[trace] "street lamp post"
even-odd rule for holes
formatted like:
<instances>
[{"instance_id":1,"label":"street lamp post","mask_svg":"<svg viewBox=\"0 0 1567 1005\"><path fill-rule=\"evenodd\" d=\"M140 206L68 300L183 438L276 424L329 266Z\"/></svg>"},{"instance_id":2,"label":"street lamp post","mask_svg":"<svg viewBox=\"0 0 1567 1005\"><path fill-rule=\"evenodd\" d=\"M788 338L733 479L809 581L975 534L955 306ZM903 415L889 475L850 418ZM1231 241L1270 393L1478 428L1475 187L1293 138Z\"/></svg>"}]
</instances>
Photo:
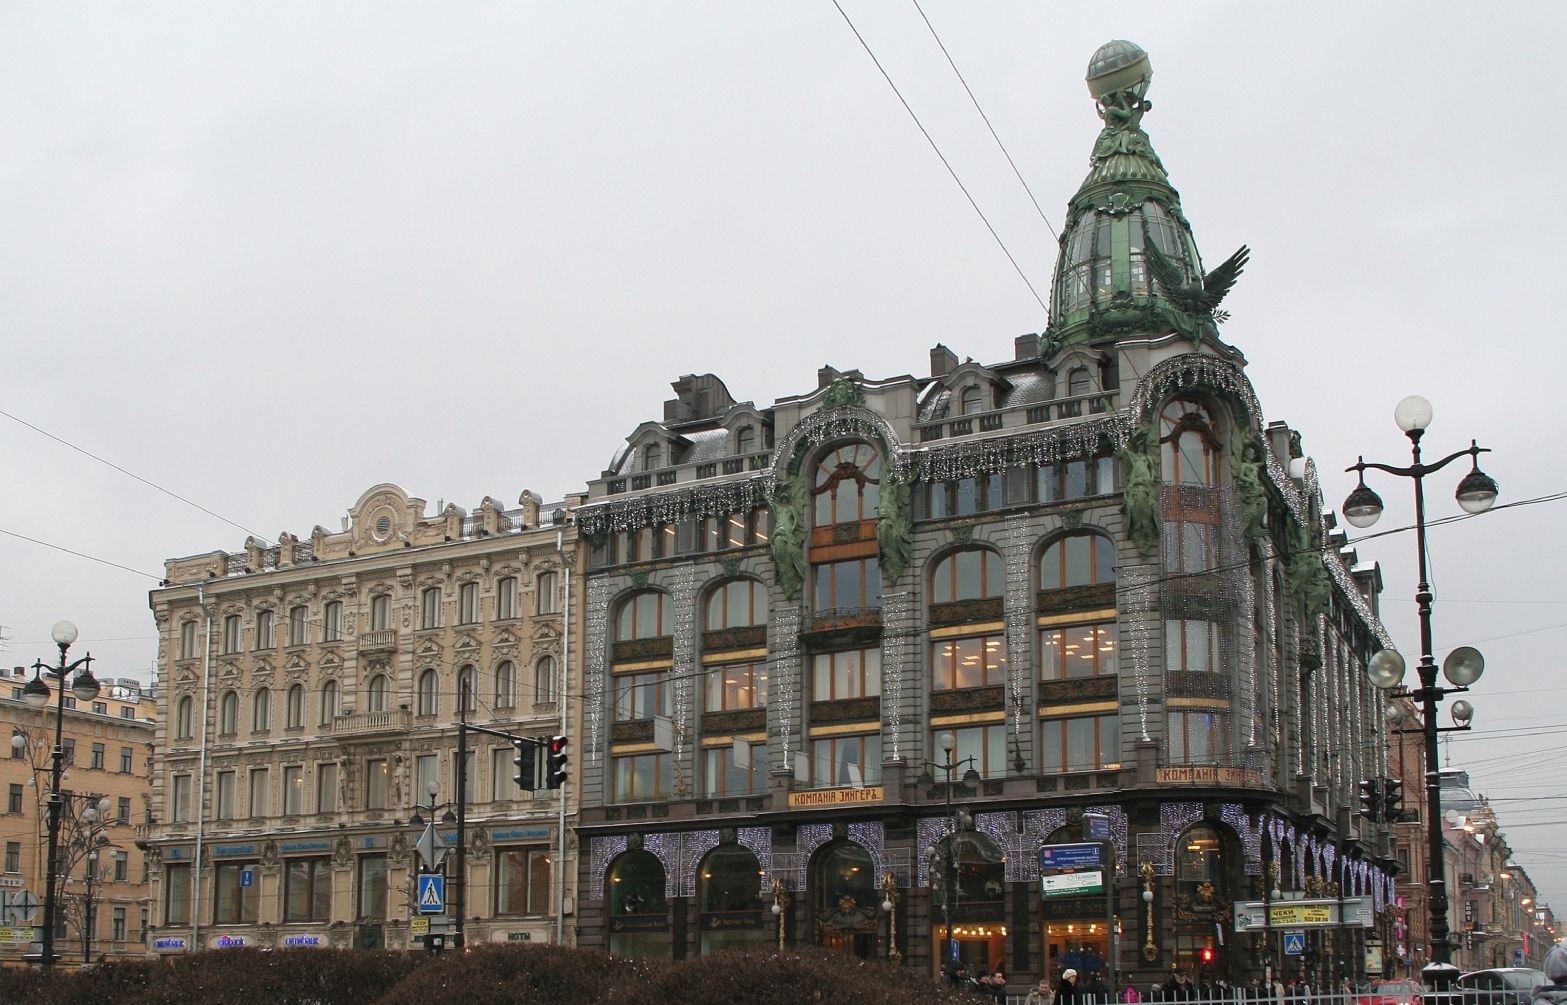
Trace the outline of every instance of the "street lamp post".
<instances>
[{"instance_id":1,"label":"street lamp post","mask_svg":"<svg viewBox=\"0 0 1567 1005\"><path fill-rule=\"evenodd\" d=\"M1448 694L1463 692L1483 674L1484 658L1470 646L1456 648L1443 662L1443 674L1453 687L1439 687L1433 649L1431 614L1433 598L1428 578L1424 479L1460 457L1470 457L1472 469L1460 482L1455 497L1465 513L1480 514L1491 508L1499 491L1495 481L1478 469L1478 455L1489 450L1472 445L1427 465L1421 458L1421 440L1432 419L1432 406L1423 396L1409 396L1396 405L1394 419L1411 441L1412 463L1402 467L1360 460L1346 470L1356 472L1360 480L1341 508L1346 521L1356 528L1368 528L1381 516L1382 499L1364 483L1367 468L1414 480L1419 585L1415 596L1419 617L1421 654L1417 671L1421 686L1408 695L1422 707L1422 727L1425 750L1428 854L1427 864L1432 962L1422 971L1429 985L1443 990L1459 972L1451 963L1441 806L1438 735L1450 729L1438 726L1438 703ZM1402 684L1406 662L1395 650L1381 650L1369 660L1366 672L1372 684L1387 691ZM1467 729L1473 711L1468 702L1458 701L1451 711L1459 729Z\"/></svg>"},{"instance_id":2,"label":"street lamp post","mask_svg":"<svg viewBox=\"0 0 1567 1005\"><path fill-rule=\"evenodd\" d=\"M926 769L917 780L917 784L927 786L935 783L930 768L942 769L946 774L945 798L949 829L945 854L943 858L943 918L947 939L947 955L949 959L956 955L956 941L952 926L952 906L956 896L956 848L958 828L953 808L952 795L955 771L966 762L971 765L963 777L964 782L971 785L980 781L980 775L972 765L976 760L972 757L955 759L953 753L955 742L953 734L949 732L941 735L939 742L944 754L943 762L925 762ZM927 850L934 859L935 848Z\"/></svg>"},{"instance_id":3,"label":"street lamp post","mask_svg":"<svg viewBox=\"0 0 1567 1005\"><path fill-rule=\"evenodd\" d=\"M94 905L93 886L99 875L100 850L109 844L103 832L107 827L107 815L112 807L110 799L104 796L82 810L81 819L87 826L85 835L82 839L86 846L85 899L83 905L83 921L81 933L83 958L83 965L90 963L94 928Z\"/></svg>"},{"instance_id":4,"label":"street lamp post","mask_svg":"<svg viewBox=\"0 0 1567 1005\"><path fill-rule=\"evenodd\" d=\"M51 787L48 805L48 848L43 930L41 940L41 967L46 970L52 969L55 960L54 942L57 913L57 879L60 825L64 801L61 791L64 755L63 742L63 719L67 675L81 668L71 685L71 691L78 701L88 702L96 698L101 688L89 669L92 658L90 654L68 664L66 659L68 650L78 637L76 625L63 620L54 624L51 635L59 650L58 665L51 668L38 661L34 663L35 677L23 688L23 698L33 708L41 711L49 704L50 688L42 679L43 673L49 672L58 682L55 740L52 752Z\"/></svg>"}]
</instances>

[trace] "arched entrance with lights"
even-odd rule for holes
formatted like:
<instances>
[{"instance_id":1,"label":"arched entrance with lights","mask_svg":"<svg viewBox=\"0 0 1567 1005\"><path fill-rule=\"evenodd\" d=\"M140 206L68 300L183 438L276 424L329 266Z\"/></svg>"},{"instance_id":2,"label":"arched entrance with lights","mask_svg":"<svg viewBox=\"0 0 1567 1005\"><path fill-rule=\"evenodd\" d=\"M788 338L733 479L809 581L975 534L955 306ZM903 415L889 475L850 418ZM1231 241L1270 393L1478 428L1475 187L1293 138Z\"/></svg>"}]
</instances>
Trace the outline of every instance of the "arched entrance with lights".
<instances>
[{"instance_id":1,"label":"arched entrance with lights","mask_svg":"<svg viewBox=\"0 0 1567 1005\"><path fill-rule=\"evenodd\" d=\"M809 900L811 907L812 941L825 948L866 959L876 956L877 936L881 921L880 903L881 893L878 886L873 858L867 849L853 841L841 840L820 848L812 858L808 872Z\"/></svg>"},{"instance_id":2,"label":"arched entrance with lights","mask_svg":"<svg viewBox=\"0 0 1567 1005\"><path fill-rule=\"evenodd\" d=\"M1175 874L1173 912L1175 941L1173 962L1199 980L1233 976L1226 947L1233 942L1233 886L1230 873L1238 857L1229 852L1235 840L1226 828L1205 822L1194 825L1182 833L1175 844Z\"/></svg>"},{"instance_id":3,"label":"arched entrance with lights","mask_svg":"<svg viewBox=\"0 0 1567 1005\"><path fill-rule=\"evenodd\" d=\"M762 871L756 855L748 848L739 844L720 844L703 858L697 875L699 951L704 954L728 948L765 947L769 941L761 892Z\"/></svg>"},{"instance_id":4,"label":"arched entrance with lights","mask_svg":"<svg viewBox=\"0 0 1567 1005\"><path fill-rule=\"evenodd\" d=\"M1059 982L1064 969L1074 969L1081 975L1079 986L1086 986L1095 973L1110 982L1114 923L1107 913L1107 892L1041 896L1041 922L1042 956L1045 972L1053 984ZM1084 827L1080 823L1059 827L1048 836L1044 845L1074 844L1084 841ZM1115 867L1113 846L1107 843L1104 848L1109 861L1103 862L1100 872L1104 891L1112 888Z\"/></svg>"},{"instance_id":5,"label":"arched entrance with lights","mask_svg":"<svg viewBox=\"0 0 1567 1005\"><path fill-rule=\"evenodd\" d=\"M973 974L988 973L1006 969L1006 910L1005 861L1003 851L988 835L974 831L964 831L945 837L935 845L931 865L932 940L934 945L933 966L939 974L943 962L954 963Z\"/></svg>"},{"instance_id":6,"label":"arched entrance with lights","mask_svg":"<svg viewBox=\"0 0 1567 1005\"><path fill-rule=\"evenodd\" d=\"M663 865L655 855L645 850L631 850L617 857L607 869L609 950L612 955L636 957L669 958L672 952L669 911L666 896L666 875Z\"/></svg>"}]
</instances>

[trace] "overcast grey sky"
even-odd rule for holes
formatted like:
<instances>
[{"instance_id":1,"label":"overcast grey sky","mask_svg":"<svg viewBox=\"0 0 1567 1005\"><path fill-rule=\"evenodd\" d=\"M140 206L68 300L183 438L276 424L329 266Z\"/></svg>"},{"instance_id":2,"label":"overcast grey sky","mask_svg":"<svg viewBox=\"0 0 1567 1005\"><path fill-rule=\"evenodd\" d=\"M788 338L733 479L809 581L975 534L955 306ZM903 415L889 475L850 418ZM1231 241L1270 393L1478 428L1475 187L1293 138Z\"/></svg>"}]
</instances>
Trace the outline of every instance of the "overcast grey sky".
<instances>
[{"instance_id":1,"label":"overcast grey sky","mask_svg":"<svg viewBox=\"0 0 1567 1005\"><path fill-rule=\"evenodd\" d=\"M364 489L382 480L472 508L487 494L512 502L525 487L557 499L600 472L627 431L660 412L669 379L710 370L759 405L809 388L823 363L878 376L924 372L934 342L986 362L1009 357L1013 336L1043 329L1043 314L828 0L762 4L0 4L0 407L267 536L333 526ZM1098 124L1082 80L1088 57L1104 40L1129 37L1150 51L1156 72L1145 126L1171 173L1210 266L1248 242L1253 262L1227 302L1225 337L1245 351L1267 416L1301 428L1336 507L1357 454L1397 462L1404 450L1390 410L1408 392L1434 401L1433 451L1482 442L1506 502L1567 489L1561 422L1564 133L1559 74L1567 9L1555 4L965 4L927 0L926 10L1054 224L1083 176ZM1559 908L1567 908L1567 686L1557 654L1567 636L1562 502L1502 512L1432 533L1438 650L1477 641L1490 662L1474 698L1477 732L1452 743L1453 759L1497 799L1549 795L1558 800L1498 804L1520 857ZM237 531L0 416L0 527L156 574L164 558L242 546ZM842 1L1042 294L1056 248L908 0ZM0 535L0 617L9 665L47 656L50 623L70 617L108 676L145 673L154 655L145 579ZM1412 540L1399 534L1361 548L1384 567L1386 620L1406 653L1415 649ZM1407 486L1383 480L1387 528L1409 517ZM1432 516L1452 514L1457 471L1434 479Z\"/></svg>"}]
</instances>

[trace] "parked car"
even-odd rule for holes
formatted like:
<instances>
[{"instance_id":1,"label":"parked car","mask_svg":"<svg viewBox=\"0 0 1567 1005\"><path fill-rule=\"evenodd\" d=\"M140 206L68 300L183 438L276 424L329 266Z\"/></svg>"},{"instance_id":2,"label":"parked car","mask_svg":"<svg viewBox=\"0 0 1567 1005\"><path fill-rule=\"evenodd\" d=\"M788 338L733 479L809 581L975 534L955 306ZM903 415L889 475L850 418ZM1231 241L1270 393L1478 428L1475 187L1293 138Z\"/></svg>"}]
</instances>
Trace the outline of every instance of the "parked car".
<instances>
[{"instance_id":1,"label":"parked car","mask_svg":"<svg viewBox=\"0 0 1567 1005\"><path fill-rule=\"evenodd\" d=\"M1454 988L1460 993L1463 1005L1527 1005L1535 988L1552 982L1542 971L1526 968L1497 968L1466 973L1458 978Z\"/></svg>"},{"instance_id":2,"label":"parked car","mask_svg":"<svg viewBox=\"0 0 1567 1005\"><path fill-rule=\"evenodd\" d=\"M1420 997L1426 990L1420 983L1412 980L1401 980L1374 983L1357 997L1357 1005L1421 1005Z\"/></svg>"}]
</instances>

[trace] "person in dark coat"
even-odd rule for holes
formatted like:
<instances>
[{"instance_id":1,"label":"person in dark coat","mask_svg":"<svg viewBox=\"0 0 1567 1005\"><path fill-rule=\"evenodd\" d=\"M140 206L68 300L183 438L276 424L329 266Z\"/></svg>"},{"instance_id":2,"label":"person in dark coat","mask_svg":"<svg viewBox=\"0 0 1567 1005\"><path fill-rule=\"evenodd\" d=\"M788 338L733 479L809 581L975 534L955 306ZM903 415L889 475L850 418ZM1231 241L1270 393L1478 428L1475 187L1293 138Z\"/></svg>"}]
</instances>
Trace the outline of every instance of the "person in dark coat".
<instances>
[{"instance_id":1,"label":"person in dark coat","mask_svg":"<svg viewBox=\"0 0 1567 1005\"><path fill-rule=\"evenodd\" d=\"M1163 986L1163 1000L1167 1002L1188 1002L1197 1000L1197 992L1195 987L1183 970L1177 967L1173 970L1171 979Z\"/></svg>"},{"instance_id":2,"label":"person in dark coat","mask_svg":"<svg viewBox=\"0 0 1567 1005\"><path fill-rule=\"evenodd\" d=\"M1078 972L1074 969L1069 968L1063 971L1061 980L1056 989L1056 1005L1084 1005L1083 993L1078 984Z\"/></svg>"},{"instance_id":3,"label":"person in dark coat","mask_svg":"<svg viewBox=\"0 0 1567 1005\"><path fill-rule=\"evenodd\" d=\"M1543 971L1553 983L1535 988L1532 993L1532 1001L1549 1005L1567 1005L1567 945L1558 944L1548 952L1543 964Z\"/></svg>"},{"instance_id":4,"label":"person in dark coat","mask_svg":"<svg viewBox=\"0 0 1567 1005\"><path fill-rule=\"evenodd\" d=\"M1112 998L1110 990L1101 973L1095 972L1087 987L1086 992L1088 999L1096 1005L1110 1005Z\"/></svg>"}]
</instances>

